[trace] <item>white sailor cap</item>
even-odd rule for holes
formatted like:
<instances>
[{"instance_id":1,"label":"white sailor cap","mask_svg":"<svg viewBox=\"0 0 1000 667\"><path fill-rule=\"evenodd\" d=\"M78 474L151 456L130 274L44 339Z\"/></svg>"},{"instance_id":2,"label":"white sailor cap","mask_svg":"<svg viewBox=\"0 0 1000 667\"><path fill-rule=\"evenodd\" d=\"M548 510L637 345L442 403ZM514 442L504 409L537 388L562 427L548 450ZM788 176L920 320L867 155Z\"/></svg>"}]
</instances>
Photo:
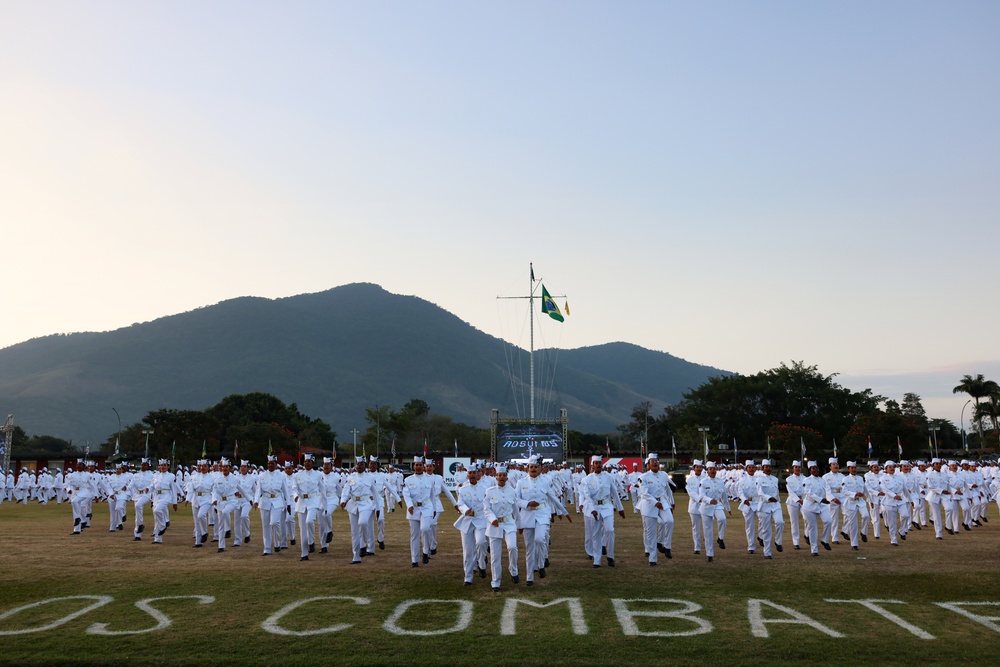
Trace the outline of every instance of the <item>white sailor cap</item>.
<instances>
[{"instance_id":1,"label":"white sailor cap","mask_svg":"<svg viewBox=\"0 0 1000 667\"><path fill-rule=\"evenodd\" d=\"M947 463L949 466L954 465L958 465L957 461L953 460L948 460Z\"/></svg>"},{"instance_id":2,"label":"white sailor cap","mask_svg":"<svg viewBox=\"0 0 1000 667\"><path fill-rule=\"evenodd\" d=\"M479 471L481 467L479 463L477 462L475 463L470 463L470 464L467 469L470 472L474 472Z\"/></svg>"},{"instance_id":3,"label":"white sailor cap","mask_svg":"<svg viewBox=\"0 0 1000 667\"><path fill-rule=\"evenodd\" d=\"M799 460L793 460L792 464L790 464L794 467L802 467L802 462Z\"/></svg>"},{"instance_id":4,"label":"white sailor cap","mask_svg":"<svg viewBox=\"0 0 1000 667\"><path fill-rule=\"evenodd\" d=\"M749 459L751 460L746 460L744 464L746 466L754 466L756 465L754 461L755 460Z\"/></svg>"},{"instance_id":5,"label":"white sailor cap","mask_svg":"<svg viewBox=\"0 0 1000 667\"><path fill-rule=\"evenodd\" d=\"M772 464L771 460L769 459L763 459L761 463L761 466L771 466Z\"/></svg>"},{"instance_id":6,"label":"white sailor cap","mask_svg":"<svg viewBox=\"0 0 1000 667\"><path fill-rule=\"evenodd\" d=\"M528 461L529 465L537 465L541 464L541 458L536 454L534 454L529 457ZM599 461L601 457L597 457Z\"/></svg>"},{"instance_id":7,"label":"white sailor cap","mask_svg":"<svg viewBox=\"0 0 1000 667\"><path fill-rule=\"evenodd\" d=\"M714 469L716 468L716 464L715 462L710 460L705 465L706 468L710 469Z\"/></svg>"},{"instance_id":8,"label":"white sailor cap","mask_svg":"<svg viewBox=\"0 0 1000 667\"><path fill-rule=\"evenodd\" d=\"M495 466L495 470L496 474L507 473L508 470L506 465L504 464L499 464Z\"/></svg>"},{"instance_id":9,"label":"white sailor cap","mask_svg":"<svg viewBox=\"0 0 1000 667\"><path fill-rule=\"evenodd\" d=\"M851 460L847 461L846 465L848 468L857 466L857 464L855 461Z\"/></svg>"},{"instance_id":10,"label":"white sailor cap","mask_svg":"<svg viewBox=\"0 0 1000 667\"><path fill-rule=\"evenodd\" d=\"M151 462L149 458L143 458L140 460L140 464L150 464Z\"/></svg>"},{"instance_id":11,"label":"white sailor cap","mask_svg":"<svg viewBox=\"0 0 1000 667\"><path fill-rule=\"evenodd\" d=\"M295 464L292 460L286 460L284 463L284 467L287 468L293 468Z\"/></svg>"},{"instance_id":12,"label":"white sailor cap","mask_svg":"<svg viewBox=\"0 0 1000 667\"><path fill-rule=\"evenodd\" d=\"M333 464L334 460L333 458L329 457L324 457L323 460L323 464Z\"/></svg>"},{"instance_id":13,"label":"white sailor cap","mask_svg":"<svg viewBox=\"0 0 1000 667\"><path fill-rule=\"evenodd\" d=\"M830 457L828 460L828 464L839 464L838 458L834 457Z\"/></svg>"},{"instance_id":14,"label":"white sailor cap","mask_svg":"<svg viewBox=\"0 0 1000 667\"><path fill-rule=\"evenodd\" d=\"M652 452L647 455L647 461L652 460L658 460L658 454L656 453L652 453Z\"/></svg>"},{"instance_id":15,"label":"white sailor cap","mask_svg":"<svg viewBox=\"0 0 1000 667\"><path fill-rule=\"evenodd\" d=\"M596 463L600 463L603 461L603 457L600 455L593 455L591 458L591 463L598 462Z\"/></svg>"},{"instance_id":16,"label":"white sailor cap","mask_svg":"<svg viewBox=\"0 0 1000 667\"><path fill-rule=\"evenodd\" d=\"M908 460L900 460L899 465L902 466L908 465L912 465L910 461Z\"/></svg>"},{"instance_id":17,"label":"white sailor cap","mask_svg":"<svg viewBox=\"0 0 1000 667\"><path fill-rule=\"evenodd\" d=\"M704 464L701 460L697 459L694 459L692 463L692 467L697 466L704 466Z\"/></svg>"},{"instance_id":18,"label":"white sailor cap","mask_svg":"<svg viewBox=\"0 0 1000 667\"><path fill-rule=\"evenodd\" d=\"M378 456L374 455L370 455L369 458L369 462L379 462L379 460Z\"/></svg>"},{"instance_id":19,"label":"white sailor cap","mask_svg":"<svg viewBox=\"0 0 1000 667\"><path fill-rule=\"evenodd\" d=\"M248 460L241 460L240 466L250 466L250 461Z\"/></svg>"},{"instance_id":20,"label":"white sailor cap","mask_svg":"<svg viewBox=\"0 0 1000 667\"><path fill-rule=\"evenodd\" d=\"M161 465L169 465L170 462L169 459L163 458L158 460L158 464ZM96 465L92 462L88 462L87 465Z\"/></svg>"},{"instance_id":21,"label":"white sailor cap","mask_svg":"<svg viewBox=\"0 0 1000 667\"><path fill-rule=\"evenodd\" d=\"M818 466L817 462L813 460L809 460L807 464L807 467L811 468L812 467L818 467Z\"/></svg>"},{"instance_id":22,"label":"white sailor cap","mask_svg":"<svg viewBox=\"0 0 1000 667\"><path fill-rule=\"evenodd\" d=\"M878 460L870 460L866 462L868 467L876 466L880 465Z\"/></svg>"},{"instance_id":23,"label":"white sailor cap","mask_svg":"<svg viewBox=\"0 0 1000 667\"><path fill-rule=\"evenodd\" d=\"M890 467L894 467L896 466L896 462L892 460L888 460L884 463L886 468Z\"/></svg>"},{"instance_id":24,"label":"white sailor cap","mask_svg":"<svg viewBox=\"0 0 1000 667\"><path fill-rule=\"evenodd\" d=\"M209 465L209 461L206 459L198 459L197 461L197 465L201 466L202 465Z\"/></svg>"},{"instance_id":25,"label":"white sailor cap","mask_svg":"<svg viewBox=\"0 0 1000 667\"><path fill-rule=\"evenodd\" d=\"M421 456L415 456L413 462L414 463L424 463L424 458Z\"/></svg>"},{"instance_id":26,"label":"white sailor cap","mask_svg":"<svg viewBox=\"0 0 1000 667\"><path fill-rule=\"evenodd\" d=\"M231 466L231 461L225 457L221 457L219 461L219 465L222 466Z\"/></svg>"}]
</instances>

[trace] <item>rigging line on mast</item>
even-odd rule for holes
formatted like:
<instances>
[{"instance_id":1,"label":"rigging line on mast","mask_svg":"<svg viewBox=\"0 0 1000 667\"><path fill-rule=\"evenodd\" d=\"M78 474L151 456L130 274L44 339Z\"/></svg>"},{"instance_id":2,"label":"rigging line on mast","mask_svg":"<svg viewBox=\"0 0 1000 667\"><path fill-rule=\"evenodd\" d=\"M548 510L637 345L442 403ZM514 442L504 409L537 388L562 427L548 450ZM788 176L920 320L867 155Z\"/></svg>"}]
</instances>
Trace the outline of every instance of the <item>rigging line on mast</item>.
<instances>
[{"instance_id":1,"label":"rigging line on mast","mask_svg":"<svg viewBox=\"0 0 1000 667\"><path fill-rule=\"evenodd\" d=\"M515 415L519 418L524 414L524 384L523 380L524 374L522 349L516 343L506 340L506 335L501 341L504 350L505 360L507 366L508 384L507 389L512 399ZM501 333L504 334L503 327L505 320L514 320L510 315L510 306L508 306L506 319L500 314L499 299L510 299L518 297L497 297L498 307L498 317L501 321ZM521 333L519 339L523 339L525 322L521 319Z\"/></svg>"}]
</instances>

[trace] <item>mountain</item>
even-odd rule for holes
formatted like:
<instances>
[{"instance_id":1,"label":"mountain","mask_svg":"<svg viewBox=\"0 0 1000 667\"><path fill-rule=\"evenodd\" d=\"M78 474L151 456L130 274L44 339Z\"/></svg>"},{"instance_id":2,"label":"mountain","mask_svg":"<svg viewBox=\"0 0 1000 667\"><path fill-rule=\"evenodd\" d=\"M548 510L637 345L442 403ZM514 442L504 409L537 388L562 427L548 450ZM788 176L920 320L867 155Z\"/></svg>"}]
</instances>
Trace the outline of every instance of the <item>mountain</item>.
<instances>
[{"instance_id":1,"label":"mountain","mask_svg":"<svg viewBox=\"0 0 1000 667\"><path fill-rule=\"evenodd\" d=\"M15 414L15 422L31 434L46 434L82 442L101 442L117 430L116 408L125 424L138 422L148 411L161 408L205 409L229 394L262 391L297 405L304 414L326 420L343 439L350 429L364 427L364 408L380 404L398 408L412 398L424 399L433 411L476 426L488 426L491 409L498 407L503 415L525 414L514 407L526 404L527 378L512 380L507 367L528 369L526 352L478 330L452 314L420 298L392 294L373 284L350 284L322 292L277 299L245 297L109 332L56 335L38 338L0 350L0 408ZM560 406L568 409L570 428L586 432L608 432L627 419L634 404L649 399L656 411L680 399L683 392L725 372L623 342L577 349L535 351L539 374L556 369L548 391L538 390L540 405L551 406L538 417L556 417Z\"/></svg>"}]
</instances>

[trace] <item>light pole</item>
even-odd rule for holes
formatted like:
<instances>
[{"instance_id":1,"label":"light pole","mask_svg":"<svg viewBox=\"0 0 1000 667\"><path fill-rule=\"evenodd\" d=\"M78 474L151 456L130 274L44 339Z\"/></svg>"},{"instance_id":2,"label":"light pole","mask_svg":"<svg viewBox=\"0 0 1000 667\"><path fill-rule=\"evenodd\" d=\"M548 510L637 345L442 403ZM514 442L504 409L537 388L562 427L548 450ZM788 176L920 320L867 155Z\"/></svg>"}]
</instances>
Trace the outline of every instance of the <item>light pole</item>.
<instances>
[{"instance_id":1,"label":"light pole","mask_svg":"<svg viewBox=\"0 0 1000 667\"><path fill-rule=\"evenodd\" d=\"M353 434L354 450L354 457L356 462L356 458L357 460L356 452L357 440L357 436L360 432L359 430L355 428L349 432Z\"/></svg>"},{"instance_id":2,"label":"light pole","mask_svg":"<svg viewBox=\"0 0 1000 667\"><path fill-rule=\"evenodd\" d=\"M937 432L941 430L941 427L937 425L933 425L928 428L932 432L934 444L934 448L935 452L933 456L938 457L938 453Z\"/></svg>"},{"instance_id":3,"label":"light pole","mask_svg":"<svg viewBox=\"0 0 1000 667\"><path fill-rule=\"evenodd\" d=\"M960 419L961 423L961 430L963 447L967 447L966 440L966 436L964 428L964 412L968 404L972 402L972 399L969 399L963 406Z\"/></svg>"}]
</instances>

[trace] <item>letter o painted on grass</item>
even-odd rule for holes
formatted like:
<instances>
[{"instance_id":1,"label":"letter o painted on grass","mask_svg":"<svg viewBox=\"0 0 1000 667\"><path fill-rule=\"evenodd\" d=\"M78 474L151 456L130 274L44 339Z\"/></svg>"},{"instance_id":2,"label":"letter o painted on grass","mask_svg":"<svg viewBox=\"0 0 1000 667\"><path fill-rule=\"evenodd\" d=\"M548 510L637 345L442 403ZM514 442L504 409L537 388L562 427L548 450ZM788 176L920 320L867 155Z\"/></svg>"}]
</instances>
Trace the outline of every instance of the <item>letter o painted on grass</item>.
<instances>
[{"instance_id":1,"label":"letter o painted on grass","mask_svg":"<svg viewBox=\"0 0 1000 667\"><path fill-rule=\"evenodd\" d=\"M297 631L289 630L280 626L279 621L290 612L300 607L313 602L325 600L348 600L360 605L370 604L371 599L346 596L320 596L296 601L285 606L261 623L261 628L270 633L285 636L312 636L337 632L350 628L353 624L341 624L313 630Z\"/></svg>"},{"instance_id":2,"label":"letter o painted on grass","mask_svg":"<svg viewBox=\"0 0 1000 667\"><path fill-rule=\"evenodd\" d=\"M0 631L0 636L7 636L40 632L53 629L107 604L113 601L113 597L109 596L85 595L78 595L47 599L22 606L4 613L0 615L0 622L23 611L56 602L84 599L94 600L93 603L82 609L43 626L16 630L6 630Z\"/></svg>"},{"instance_id":3,"label":"letter o painted on grass","mask_svg":"<svg viewBox=\"0 0 1000 667\"><path fill-rule=\"evenodd\" d=\"M439 635L463 631L471 624L473 612L473 602L466 600L408 600L399 604L383 625L384 629L394 635L425 636ZM408 630L400 627L398 623L410 608L423 604L455 604L459 606L457 621L452 627L438 630Z\"/></svg>"}]
</instances>

